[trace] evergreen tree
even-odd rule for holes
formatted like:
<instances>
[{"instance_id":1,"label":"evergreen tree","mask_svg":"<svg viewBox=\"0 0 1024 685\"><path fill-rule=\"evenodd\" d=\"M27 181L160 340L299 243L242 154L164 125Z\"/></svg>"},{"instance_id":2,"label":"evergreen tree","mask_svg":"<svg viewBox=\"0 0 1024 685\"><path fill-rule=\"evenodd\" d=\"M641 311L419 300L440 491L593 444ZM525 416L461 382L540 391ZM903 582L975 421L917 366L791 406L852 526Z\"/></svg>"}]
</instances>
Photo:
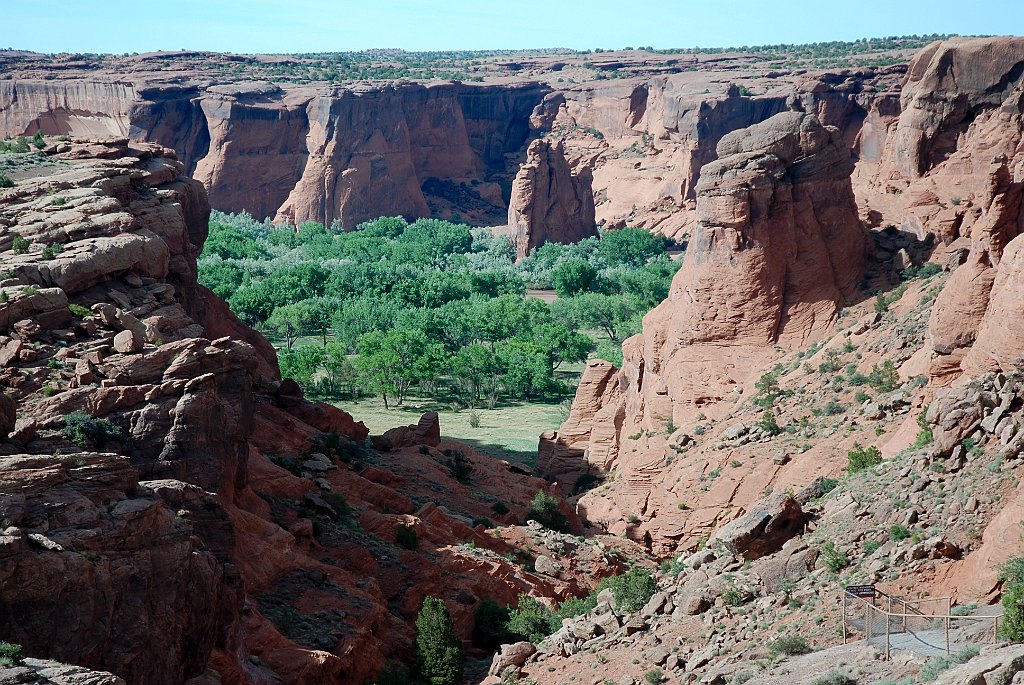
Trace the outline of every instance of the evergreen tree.
<instances>
[{"instance_id":1,"label":"evergreen tree","mask_svg":"<svg viewBox=\"0 0 1024 685\"><path fill-rule=\"evenodd\" d=\"M431 685L459 685L463 679L464 657L460 640L455 634L452 620L443 600L438 598L426 597L416 621L417 633L416 642L420 675Z\"/></svg>"}]
</instances>

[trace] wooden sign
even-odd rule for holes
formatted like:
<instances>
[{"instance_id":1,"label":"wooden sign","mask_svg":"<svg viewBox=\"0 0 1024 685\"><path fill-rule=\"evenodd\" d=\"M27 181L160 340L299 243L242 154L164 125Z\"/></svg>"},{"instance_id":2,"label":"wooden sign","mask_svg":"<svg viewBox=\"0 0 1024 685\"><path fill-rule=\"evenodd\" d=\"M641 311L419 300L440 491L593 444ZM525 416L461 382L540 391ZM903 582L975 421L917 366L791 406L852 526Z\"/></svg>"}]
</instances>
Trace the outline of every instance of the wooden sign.
<instances>
[{"instance_id":1,"label":"wooden sign","mask_svg":"<svg viewBox=\"0 0 1024 685\"><path fill-rule=\"evenodd\" d=\"M845 591L846 593L859 598L874 598L876 595L876 590L874 585L852 585L850 586L846 586Z\"/></svg>"}]
</instances>

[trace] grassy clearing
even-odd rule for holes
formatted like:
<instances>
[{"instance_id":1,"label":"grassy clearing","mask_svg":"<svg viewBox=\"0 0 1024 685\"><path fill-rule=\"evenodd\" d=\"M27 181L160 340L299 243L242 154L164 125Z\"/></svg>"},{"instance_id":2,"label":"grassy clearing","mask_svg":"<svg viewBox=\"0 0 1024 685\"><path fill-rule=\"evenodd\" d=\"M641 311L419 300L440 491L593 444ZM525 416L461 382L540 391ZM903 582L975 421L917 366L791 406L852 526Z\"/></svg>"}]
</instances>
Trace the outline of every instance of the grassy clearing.
<instances>
[{"instance_id":1,"label":"grassy clearing","mask_svg":"<svg viewBox=\"0 0 1024 685\"><path fill-rule=\"evenodd\" d=\"M347 400L335 403L366 424L372 434L379 434L391 428L415 423L423 412L433 410L439 413L442 437L466 442L483 454L532 466L535 461L539 435L546 430L556 429L564 419L566 410L562 403L516 403L499 405L492 410L484 408L477 410L481 423L476 429L470 425L471 410L465 409L453 413L450 406L424 398L411 398L405 406L385 410L381 398L364 397L359 400Z\"/></svg>"}]
</instances>

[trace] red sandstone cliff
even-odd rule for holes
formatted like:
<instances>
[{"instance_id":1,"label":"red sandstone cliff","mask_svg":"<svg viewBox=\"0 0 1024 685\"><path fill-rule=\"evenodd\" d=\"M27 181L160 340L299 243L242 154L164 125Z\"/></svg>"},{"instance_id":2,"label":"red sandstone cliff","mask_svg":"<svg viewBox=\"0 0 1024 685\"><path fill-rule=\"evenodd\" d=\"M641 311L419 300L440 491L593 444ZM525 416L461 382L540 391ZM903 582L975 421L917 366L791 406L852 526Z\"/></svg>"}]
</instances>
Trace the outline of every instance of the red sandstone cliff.
<instances>
[{"instance_id":1,"label":"red sandstone cliff","mask_svg":"<svg viewBox=\"0 0 1024 685\"><path fill-rule=\"evenodd\" d=\"M575 544L548 575L509 560L545 544L541 531L515 528L545 482L459 444L440 440L436 414L369 447L366 429L338 408L304 401L295 383L280 380L273 350L262 336L242 326L221 301L196 283L196 259L206 235L209 210L204 186L186 177L171 151L154 144L130 145L126 139L61 142L50 139L45 158L14 171L15 187L0 191L1 248L7 277L0 284L0 430L11 439L0 448L0 605L0 638L23 645L27 654L113 672L130 683L179 685L194 677L226 683L363 683L389 658L409 660L414 615L427 593L447 600L461 636L469 638L476 605L485 598L511 604L522 591L559 599L582 593L619 563L596 547ZM106 438L74 443L64 418L76 410L112 423ZM472 467L471 484L456 480L444 464L458 450ZM418 531L418 550L402 549L394 540L400 524ZM473 521L490 517L513 526L502 536L490 535ZM32 241L28 252L12 249L17 236ZM497 517L492 507L500 499L512 512Z\"/></svg>"},{"instance_id":2,"label":"red sandstone cliff","mask_svg":"<svg viewBox=\"0 0 1024 685\"><path fill-rule=\"evenodd\" d=\"M508 214L508 222L516 248L517 257L521 259L536 247L546 242L573 243L585 238L598 235L595 222L591 171L585 167L572 171L565 157L561 140L553 145L545 140L537 140L530 143L526 161L520 168L513 182Z\"/></svg>"}]
</instances>

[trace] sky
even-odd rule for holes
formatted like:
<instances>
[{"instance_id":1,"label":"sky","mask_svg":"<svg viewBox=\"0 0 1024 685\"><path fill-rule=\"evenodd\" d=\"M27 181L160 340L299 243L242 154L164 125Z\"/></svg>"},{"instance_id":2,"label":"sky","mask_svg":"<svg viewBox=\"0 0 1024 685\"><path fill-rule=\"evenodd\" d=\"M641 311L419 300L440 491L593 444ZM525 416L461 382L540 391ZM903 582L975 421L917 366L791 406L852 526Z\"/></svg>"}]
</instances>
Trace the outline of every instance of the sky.
<instances>
[{"instance_id":1,"label":"sky","mask_svg":"<svg viewBox=\"0 0 1024 685\"><path fill-rule=\"evenodd\" d=\"M182 49L248 53L352 51L375 48L400 48L408 50L507 49L558 47L579 49L636 47L720 47L781 43L801 43L913 34L954 33L965 35L1024 34L1024 0L861 0L854 2L815 0L433 0L153 0L0 0L7 35L0 46L44 52L97 52L116 53Z\"/></svg>"}]
</instances>

